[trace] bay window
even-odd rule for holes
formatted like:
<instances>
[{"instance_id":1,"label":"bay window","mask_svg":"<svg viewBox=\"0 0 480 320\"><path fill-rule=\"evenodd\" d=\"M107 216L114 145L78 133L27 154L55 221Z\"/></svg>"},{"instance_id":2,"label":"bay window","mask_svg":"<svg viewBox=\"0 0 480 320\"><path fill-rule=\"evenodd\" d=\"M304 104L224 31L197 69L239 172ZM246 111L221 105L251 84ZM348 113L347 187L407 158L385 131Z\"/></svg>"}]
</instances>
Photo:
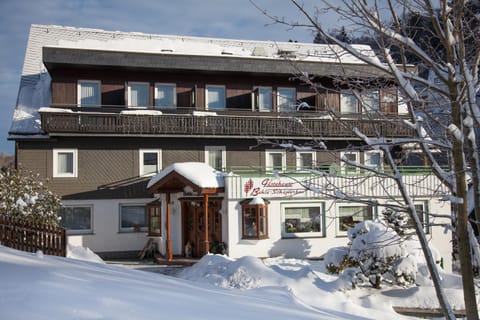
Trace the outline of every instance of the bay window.
<instances>
[{"instance_id":1,"label":"bay window","mask_svg":"<svg viewBox=\"0 0 480 320\"><path fill-rule=\"evenodd\" d=\"M268 238L268 201L264 199L260 198L250 198L244 200L240 202L242 210L242 239L264 239Z\"/></svg>"}]
</instances>

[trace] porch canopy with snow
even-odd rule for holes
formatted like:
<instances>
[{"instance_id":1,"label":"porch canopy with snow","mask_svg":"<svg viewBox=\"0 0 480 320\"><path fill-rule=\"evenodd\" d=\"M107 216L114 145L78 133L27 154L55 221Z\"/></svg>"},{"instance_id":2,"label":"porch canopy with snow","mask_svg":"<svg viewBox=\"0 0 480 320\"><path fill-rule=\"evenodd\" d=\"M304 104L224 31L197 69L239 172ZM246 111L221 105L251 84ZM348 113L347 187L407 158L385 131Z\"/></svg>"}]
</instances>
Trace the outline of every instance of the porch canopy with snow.
<instances>
[{"instance_id":1,"label":"porch canopy with snow","mask_svg":"<svg viewBox=\"0 0 480 320\"><path fill-rule=\"evenodd\" d=\"M153 194L157 194L162 193L166 195L166 226L167 230L166 239L166 253L168 261L173 259L171 236L171 206L170 193L193 193L203 195L204 198L205 218L208 222L208 196L224 192L224 174L215 170L215 169L204 163L196 162L186 162L184 163L175 163L168 166L150 180L147 186L148 191ZM205 231L205 252L209 252L208 224L206 224Z\"/></svg>"}]
</instances>

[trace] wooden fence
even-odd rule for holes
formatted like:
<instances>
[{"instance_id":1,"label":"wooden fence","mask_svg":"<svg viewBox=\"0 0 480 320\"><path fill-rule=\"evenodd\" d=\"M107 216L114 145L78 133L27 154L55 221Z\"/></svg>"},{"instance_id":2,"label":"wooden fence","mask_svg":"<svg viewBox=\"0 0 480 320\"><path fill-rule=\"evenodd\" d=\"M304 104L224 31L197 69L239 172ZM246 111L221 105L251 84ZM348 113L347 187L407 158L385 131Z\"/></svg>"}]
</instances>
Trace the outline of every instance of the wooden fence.
<instances>
[{"instance_id":1,"label":"wooden fence","mask_svg":"<svg viewBox=\"0 0 480 320\"><path fill-rule=\"evenodd\" d=\"M7 217L0 216L0 244L12 248L23 251L32 252L40 250L45 254L66 257L66 236L65 229L42 224L33 224L31 223L18 221Z\"/></svg>"}]
</instances>

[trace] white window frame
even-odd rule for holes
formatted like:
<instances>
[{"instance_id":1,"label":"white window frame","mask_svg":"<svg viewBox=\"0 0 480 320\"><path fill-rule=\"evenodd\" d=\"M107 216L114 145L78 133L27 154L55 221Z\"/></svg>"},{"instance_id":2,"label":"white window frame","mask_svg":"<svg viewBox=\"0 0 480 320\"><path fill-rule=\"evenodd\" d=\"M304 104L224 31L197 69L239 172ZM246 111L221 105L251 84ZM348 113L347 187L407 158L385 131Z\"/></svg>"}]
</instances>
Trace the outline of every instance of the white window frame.
<instances>
[{"instance_id":1,"label":"white window frame","mask_svg":"<svg viewBox=\"0 0 480 320\"><path fill-rule=\"evenodd\" d=\"M176 84L170 83L155 83L154 98L154 108L157 109L175 109L177 106ZM159 87L167 87L171 89L173 94L172 96L173 98L173 104L168 106L162 105L158 105L157 103L158 97Z\"/></svg>"},{"instance_id":2,"label":"white window frame","mask_svg":"<svg viewBox=\"0 0 480 320\"><path fill-rule=\"evenodd\" d=\"M77 105L81 107L99 107L101 104L101 81L97 80L78 80L77 83ZM82 90L81 91L83 83L84 84L94 84L97 86L98 94L96 101L92 104L82 104L82 98L81 94Z\"/></svg>"},{"instance_id":3,"label":"white window frame","mask_svg":"<svg viewBox=\"0 0 480 320\"><path fill-rule=\"evenodd\" d=\"M62 205L62 209L65 208L77 208L82 207L91 209L90 210L90 228L88 229L70 229L66 228L66 231L68 235L69 235L92 234L94 229L94 206L91 204L70 204L66 205Z\"/></svg>"},{"instance_id":4,"label":"white window frame","mask_svg":"<svg viewBox=\"0 0 480 320\"><path fill-rule=\"evenodd\" d=\"M211 165L209 162L209 156L210 152L215 151L221 151L221 156L222 166L221 170L225 170L226 168L226 147L224 146L205 146L204 156L205 160L205 163L211 166Z\"/></svg>"},{"instance_id":5,"label":"white window frame","mask_svg":"<svg viewBox=\"0 0 480 320\"><path fill-rule=\"evenodd\" d=\"M356 151L345 151L340 153L341 165L341 170L342 174L347 175L358 175L360 172L360 168L352 165L347 164L343 159L345 157L352 154L355 155L355 161L356 163L360 163L360 152Z\"/></svg>"},{"instance_id":6,"label":"white window frame","mask_svg":"<svg viewBox=\"0 0 480 320\"><path fill-rule=\"evenodd\" d=\"M138 232L148 232L148 222L147 205L143 203L120 203L119 206L119 210L118 214L119 220L119 230L121 233ZM134 227L122 227L122 208L124 207L144 207L145 221L145 225L137 229Z\"/></svg>"},{"instance_id":7,"label":"white window frame","mask_svg":"<svg viewBox=\"0 0 480 320\"><path fill-rule=\"evenodd\" d=\"M380 110L380 94L378 90L369 90L362 92L360 95L361 99L360 103L362 108L362 111L369 112L379 112Z\"/></svg>"},{"instance_id":8,"label":"white window frame","mask_svg":"<svg viewBox=\"0 0 480 320\"><path fill-rule=\"evenodd\" d=\"M273 154L281 154L282 158L282 172L286 171L286 152L285 150L273 149L269 149L265 150L265 163L266 171L269 172L274 172L273 165L270 160L270 155Z\"/></svg>"},{"instance_id":9,"label":"white window frame","mask_svg":"<svg viewBox=\"0 0 480 320\"><path fill-rule=\"evenodd\" d=\"M253 111L268 112L272 112L273 110L273 91L272 87L260 86L256 86L258 87L254 87L252 98L252 101ZM265 94L267 94L269 98L269 108L265 108L263 104L261 104L260 93L261 91L265 91Z\"/></svg>"},{"instance_id":10,"label":"white window frame","mask_svg":"<svg viewBox=\"0 0 480 320\"><path fill-rule=\"evenodd\" d=\"M277 106L278 112L295 112L296 110L296 97L297 93L295 88L293 87L278 87L277 90ZM289 91L290 94L293 93L293 100L291 105L287 105L287 106L286 110L281 103L281 100L287 95L279 93L282 91Z\"/></svg>"},{"instance_id":11,"label":"white window frame","mask_svg":"<svg viewBox=\"0 0 480 320\"><path fill-rule=\"evenodd\" d=\"M297 151L296 154L296 170L299 171L303 171L310 170L315 168L316 160L316 152L314 151ZM302 167L301 162L301 155L303 154L311 154L312 156L312 168L306 168Z\"/></svg>"},{"instance_id":12,"label":"white window frame","mask_svg":"<svg viewBox=\"0 0 480 320\"><path fill-rule=\"evenodd\" d=\"M78 177L78 150L76 149L53 149L53 172L52 176L55 178L74 178ZM67 173L59 172L58 164L58 156L62 153L71 153L73 161L72 166L72 173Z\"/></svg>"},{"instance_id":13,"label":"white window frame","mask_svg":"<svg viewBox=\"0 0 480 320\"><path fill-rule=\"evenodd\" d=\"M359 112L359 106L357 97L352 93L348 92L341 92L340 97L340 113L343 114L354 114ZM355 99L355 103L354 108L356 110L351 110L351 108L346 108L347 105L343 103L346 101L348 95L349 98L348 101L350 101L350 97L354 97L352 98Z\"/></svg>"},{"instance_id":14,"label":"white window frame","mask_svg":"<svg viewBox=\"0 0 480 320\"><path fill-rule=\"evenodd\" d=\"M339 223L340 215L340 207L363 207L368 208L369 206L364 204L356 203L348 203L340 202L342 203L337 203L335 209L335 226L336 236L347 236L348 231L341 231L340 228L340 221ZM372 220L376 218L376 208L375 206L371 206L372 210L372 214L371 218Z\"/></svg>"},{"instance_id":15,"label":"white window frame","mask_svg":"<svg viewBox=\"0 0 480 320\"><path fill-rule=\"evenodd\" d=\"M139 176L152 176L156 174L161 171L162 167L162 153L161 149L140 149L139 152ZM144 154L146 153L156 153L157 155L157 171L155 172L145 172L144 163Z\"/></svg>"},{"instance_id":16,"label":"white window frame","mask_svg":"<svg viewBox=\"0 0 480 320\"><path fill-rule=\"evenodd\" d=\"M150 101L150 83L148 82L143 82L129 81L128 84L127 89L127 93L128 107L131 108L139 108L146 109L149 107ZM133 85L145 85L147 88L147 104L145 105L132 105L131 96L131 86Z\"/></svg>"},{"instance_id":17,"label":"white window frame","mask_svg":"<svg viewBox=\"0 0 480 320\"><path fill-rule=\"evenodd\" d=\"M208 110L225 110L226 108L226 86L224 85L219 85L207 84L205 87L205 109ZM222 89L223 91L223 107L221 108L209 108L209 104L208 95L209 88L213 88Z\"/></svg>"},{"instance_id":18,"label":"white window frame","mask_svg":"<svg viewBox=\"0 0 480 320\"><path fill-rule=\"evenodd\" d=\"M375 169L381 172L383 171L383 152L380 150L370 150L365 152L364 153L364 165L371 168ZM371 165L373 164L369 163L369 160L373 154L379 154L380 160L380 162L377 167L377 165Z\"/></svg>"},{"instance_id":19,"label":"white window frame","mask_svg":"<svg viewBox=\"0 0 480 320\"><path fill-rule=\"evenodd\" d=\"M281 203L280 202L281 214L281 230L282 238L301 238L322 237L326 237L325 216L325 202L313 201L308 202ZM291 233L286 232L285 219L286 219L285 208L309 208L312 207L318 207L320 210L320 232L289 232Z\"/></svg>"}]
</instances>

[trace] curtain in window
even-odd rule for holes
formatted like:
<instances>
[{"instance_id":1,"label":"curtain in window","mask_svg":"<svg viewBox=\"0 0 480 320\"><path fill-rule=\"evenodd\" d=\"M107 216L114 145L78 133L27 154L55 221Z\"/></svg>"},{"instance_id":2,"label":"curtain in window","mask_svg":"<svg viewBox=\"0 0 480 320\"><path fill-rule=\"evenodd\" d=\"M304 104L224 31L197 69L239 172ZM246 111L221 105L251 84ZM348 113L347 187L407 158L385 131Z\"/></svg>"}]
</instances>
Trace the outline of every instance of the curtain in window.
<instances>
[{"instance_id":1,"label":"curtain in window","mask_svg":"<svg viewBox=\"0 0 480 320\"><path fill-rule=\"evenodd\" d=\"M340 112L343 113L357 113L357 98L352 94L348 94L342 93L341 96Z\"/></svg>"},{"instance_id":2,"label":"curtain in window","mask_svg":"<svg viewBox=\"0 0 480 320\"><path fill-rule=\"evenodd\" d=\"M207 107L209 110L216 109L224 109L225 107L225 91L223 87L210 86L208 87L207 88Z\"/></svg>"},{"instance_id":3,"label":"curtain in window","mask_svg":"<svg viewBox=\"0 0 480 320\"><path fill-rule=\"evenodd\" d=\"M146 84L130 84L130 106L148 106L149 104L148 85Z\"/></svg>"},{"instance_id":4,"label":"curtain in window","mask_svg":"<svg viewBox=\"0 0 480 320\"><path fill-rule=\"evenodd\" d=\"M259 88L258 91L258 109L261 111L271 111L273 107L272 100L272 92L271 88Z\"/></svg>"},{"instance_id":5,"label":"curtain in window","mask_svg":"<svg viewBox=\"0 0 480 320\"><path fill-rule=\"evenodd\" d=\"M155 152L147 152L143 153L143 172L144 174L157 173L158 171L158 154Z\"/></svg>"},{"instance_id":6,"label":"curtain in window","mask_svg":"<svg viewBox=\"0 0 480 320\"><path fill-rule=\"evenodd\" d=\"M80 104L83 106L96 106L100 104L100 91L99 84L96 82L81 82L80 85Z\"/></svg>"},{"instance_id":7,"label":"curtain in window","mask_svg":"<svg viewBox=\"0 0 480 320\"><path fill-rule=\"evenodd\" d=\"M222 151L220 150L209 150L208 153L208 161L209 165L217 170L221 171L222 169Z\"/></svg>"},{"instance_id":8,"label":"curtain in window","mask_svg":"<svg viewBox=\"0 0 480 320\"><path fill-rule=\"evenodd\" d=\"M57 167L58 173L68 173L72 174L74 173L73 164L73 153L59 152L57 158L58 156Z\"/></svg>"},{"instance_id":9,"label":"curtain in window","mask_svg":"<svg viewBox=\"0 0 480 320\"><path fill-rule=\"evenodd\" d=\"M171 85L161 85L157 84L156 87L156 91L155 106L158 107L171 108L175 107L175 97L176 93L175 90L175 86Z\"/></svg>"}]
</instances>

